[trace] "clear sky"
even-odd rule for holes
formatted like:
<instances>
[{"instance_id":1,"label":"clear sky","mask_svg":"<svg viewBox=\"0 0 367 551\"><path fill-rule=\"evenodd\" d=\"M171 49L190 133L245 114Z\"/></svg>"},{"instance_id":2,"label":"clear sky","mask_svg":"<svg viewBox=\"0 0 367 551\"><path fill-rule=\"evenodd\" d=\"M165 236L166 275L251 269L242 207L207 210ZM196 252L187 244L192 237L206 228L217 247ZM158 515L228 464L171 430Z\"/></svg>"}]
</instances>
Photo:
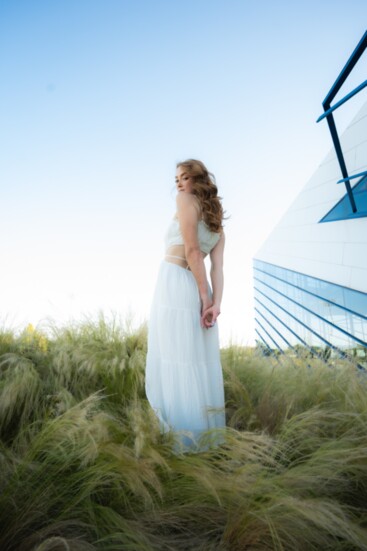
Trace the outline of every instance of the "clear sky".
<instances>
[{"instance_id":1,"label":"clear sky","mask_svg":"<svg viewBox=\"0 0 367 551\"><path fill-rule=\"evenodd\" d=\"M229 218L226 223L225 288L220 325L222 345L231 339L242 344L253 344L252 258L329 150L332 143L325 123L316 124L324 97L367 27L367 2L363 0L149 0L0 0L0 187L1 191L0 242L0 322L7 327L21 327L29 322L37 324L51 318L58 324L102 311L132 318L135 326L148 317L157 270L163 254L163 236L175 209L175 163L190 157L202 159L215 176ZM336 115L337 128L343 129L367 97L363 92ZM365 80L367 57L365 53L344 91Z\"/></svg>"}]
</instances>

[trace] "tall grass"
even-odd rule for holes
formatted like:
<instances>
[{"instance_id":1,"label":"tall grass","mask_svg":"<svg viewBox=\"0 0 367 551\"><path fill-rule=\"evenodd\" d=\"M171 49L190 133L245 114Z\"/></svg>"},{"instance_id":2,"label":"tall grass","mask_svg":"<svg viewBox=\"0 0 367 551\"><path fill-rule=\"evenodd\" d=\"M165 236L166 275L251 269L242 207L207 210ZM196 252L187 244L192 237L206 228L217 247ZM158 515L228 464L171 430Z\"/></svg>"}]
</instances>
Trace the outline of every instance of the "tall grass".
<instances>
[{"instance_id":1,"label":"tall grass","mask_svg":"<svg viewBox=\"0 0 367 551\"><path fill-rule=\"evenodd\" d=\"M46 334L30 326L19 335L4 330L0 337L0 551L108 551L112 550L293 551L344 551L367 550L367 405L366 378L351 365L341 362L332 369L315 360L279 365L270 359L257 356L255 350L233 346L222 351L226 398L227 429L222 430L223 444L201 453L184 454L174 453L174 434L162 435L144 394L144 373L146 350L146 327L134 331L100 317L97 321L53 329Z\"/></svg>"}]
</instances>

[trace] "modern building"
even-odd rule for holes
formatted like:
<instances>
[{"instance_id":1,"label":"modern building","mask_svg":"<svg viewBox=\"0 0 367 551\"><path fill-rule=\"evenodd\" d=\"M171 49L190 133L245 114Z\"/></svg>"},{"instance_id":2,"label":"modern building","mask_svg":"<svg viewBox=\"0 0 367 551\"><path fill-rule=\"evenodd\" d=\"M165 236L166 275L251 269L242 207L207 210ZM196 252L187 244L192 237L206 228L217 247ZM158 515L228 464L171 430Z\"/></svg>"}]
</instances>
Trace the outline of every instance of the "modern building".
<instances>
[{"instance_id":1,"label":"modern building","mask_svg":"<svg viewBox=\"0 0 367 551\"><path fill-rule=\"evenodd\" d=\"M342 135L338 137L332 113L355 94L367 85L367 81L331 107L331 103L355 64L367 46L367 31L323 103L324 109L323 124L328 123L334 146L257 253L254 262L255 313L258 342L262 347L272 351L286 352L310 351L324 357L334 353L354 357L360 365L367 366L367 103L363 106Z\"/></svg>"}]
</instances>

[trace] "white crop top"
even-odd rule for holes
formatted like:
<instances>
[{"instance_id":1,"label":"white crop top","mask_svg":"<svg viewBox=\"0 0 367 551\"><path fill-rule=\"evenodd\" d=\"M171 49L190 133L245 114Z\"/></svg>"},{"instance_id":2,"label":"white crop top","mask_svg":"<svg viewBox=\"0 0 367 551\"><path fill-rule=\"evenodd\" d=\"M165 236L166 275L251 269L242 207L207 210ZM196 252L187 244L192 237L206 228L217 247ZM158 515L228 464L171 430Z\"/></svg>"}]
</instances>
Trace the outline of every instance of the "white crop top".
<instances>
[{"instance_id":1,"label":"white crop top","mask_svg":"<svg viewBox=\"0 0 367 551\"><path fill-rule=\"evenodd\" d=\"M198 237L200 249L203 253L208 254L214 247L218 242L220 238L221 234L210 231L209 229L203 220L198 221ZM178 219L174 218L171 223L166 233L165 238L165 242L166 250L170 247L174 245L184 245L184 243L180 228Z\"/></svg>"}]
</instances>

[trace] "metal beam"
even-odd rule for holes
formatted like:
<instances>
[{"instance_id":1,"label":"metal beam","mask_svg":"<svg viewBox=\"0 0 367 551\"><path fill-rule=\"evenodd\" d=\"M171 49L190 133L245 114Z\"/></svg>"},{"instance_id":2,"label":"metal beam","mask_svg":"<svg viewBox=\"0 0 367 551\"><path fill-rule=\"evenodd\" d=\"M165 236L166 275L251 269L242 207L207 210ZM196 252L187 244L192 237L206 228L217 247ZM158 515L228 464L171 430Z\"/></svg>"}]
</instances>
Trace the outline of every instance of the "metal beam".
<instances>
[{"instance_id":1,"label":"metal beam","mask_svg":"<svg viewBox=\"0 0 367 551\"><path fill-rule=\"evenodd\" d=\"M363 53L367 46L367 31L366 31L345 65L323 102L323 106L328 105L332 102L338 92L346 80L356 64Z\"/></svg>"}]
</instances>

